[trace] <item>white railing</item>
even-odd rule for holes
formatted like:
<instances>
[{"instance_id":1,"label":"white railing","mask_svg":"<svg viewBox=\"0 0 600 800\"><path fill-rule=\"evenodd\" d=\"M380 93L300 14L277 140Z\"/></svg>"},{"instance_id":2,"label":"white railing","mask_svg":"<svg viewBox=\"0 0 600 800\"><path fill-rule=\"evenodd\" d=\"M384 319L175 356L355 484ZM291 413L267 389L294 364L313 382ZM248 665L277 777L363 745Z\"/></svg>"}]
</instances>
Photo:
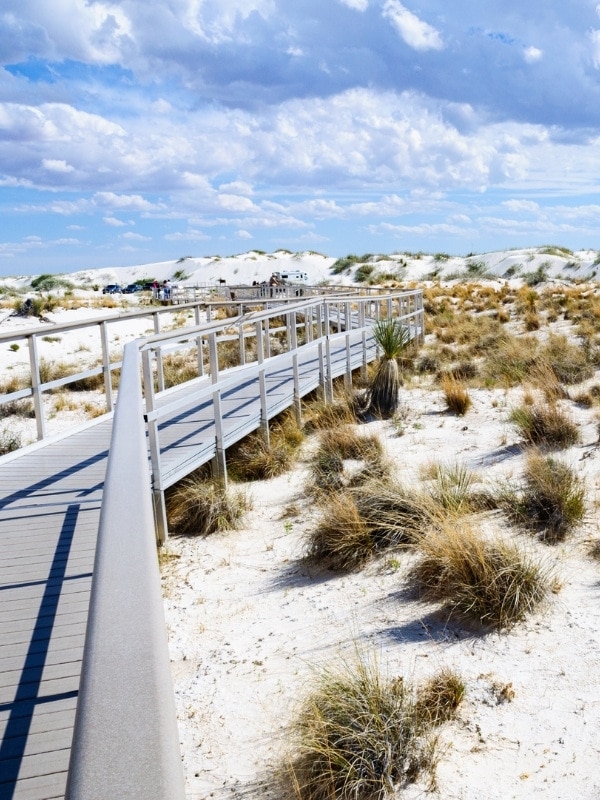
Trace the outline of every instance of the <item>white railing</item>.
<instances>
[{"instance_id":1,"label":"white railing","mask_svg":"<svg viewBox=\"0 0 600 800\"><path fill-rule=\"evenodd\" d=\"M3 405L26 399L32 399L38 440L46 438L46 422L43 403L43 396L45 392L64 387L68 388L70 384L101 375L107 412L112 412L114 404L114 393L112 383L112 374L122 368L121 358L111 361L110 343L111 339L110 329L115 325L128 321L150 317L155 334L160 334L162 318L166 315L180 315L183 310L188 309L193 310L196 324L201 322L201 314L205 309L205 302L194 302L175 307L167 306L150 306L142 310L109 315L77 322L39 325L34 327L0 333L0 343L13 344L24 342L28 350L29 371L24 380L30 384L14 391L0 394L0 412ZM96 330L99 336L100 354L100 364L88 369L73 372L50 381L43 381L41 371L41 360L39 356L39 343L41 339L84 329Z\"/></svg>"},{"instance_id":2,"label":"white railing","mask_svg":"<svg viewBox=\"0 0 600 800\"><path fill-rule=\"evenodd\" d=\"M215 473L227 480L225 449L260 426L268 440L268 420L286 407L298 408L301 397L319 385L327 398L333 397L332 380L342 374L351 385L352 371L376 357L371 332L373 321L382 317L398 317L406 327L411 339L421 341L423 336L422 292L413 291L369 297L321 297L240 315L227 321L219 320L179 332L149 337L142 347L143 374L158 537L161 542L168 536L163 493L167 488L198 467L212 460ZM193 401L196 406L204 404L211 407L210 415L214 423L195 447L180 447L179 462L165 468L160 423L182 412L190 403L190 392L174 391L171 395L165 394L163 361L166 357L194 348L195 352L196 374ZM242 381L253 382L259 406L256 416L243 410L235 414L237 418L246 414L245 423L226 424L223 398ZM313 380L300 380L300 359L304 350L297 345L300 336L307 345L311 344L318 357L318 370ZM266 387L268 375L288 368L288 387L276 403L269 398ZM219 360L219 345L226 342L236 345L237 364L244 372L221 371ZM248 342L254 343L249 355Z\"/></svg>"}]
</instances>

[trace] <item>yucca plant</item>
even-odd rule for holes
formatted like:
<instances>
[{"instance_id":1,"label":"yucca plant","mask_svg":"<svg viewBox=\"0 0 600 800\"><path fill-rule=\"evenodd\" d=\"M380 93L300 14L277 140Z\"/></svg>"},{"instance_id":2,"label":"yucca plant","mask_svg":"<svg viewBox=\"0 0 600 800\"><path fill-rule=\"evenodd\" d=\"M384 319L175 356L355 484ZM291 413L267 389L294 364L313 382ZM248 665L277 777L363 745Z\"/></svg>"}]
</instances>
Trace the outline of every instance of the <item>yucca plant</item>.
<instances>
[{"instance_id":1,"label":"yucca plant","mask_svg":"<svg viewBox=\"0 0 600 800\"><path fill-rule=\"evenodd\" d=\"M375 340L382 353L377 369L368 393L368 410L380 417L389 418L393 416L398 407L401 378L397 360L409 342L411 338L407 328L397 319L379 319L373 329Z\"/></svg>"}]
</instances>

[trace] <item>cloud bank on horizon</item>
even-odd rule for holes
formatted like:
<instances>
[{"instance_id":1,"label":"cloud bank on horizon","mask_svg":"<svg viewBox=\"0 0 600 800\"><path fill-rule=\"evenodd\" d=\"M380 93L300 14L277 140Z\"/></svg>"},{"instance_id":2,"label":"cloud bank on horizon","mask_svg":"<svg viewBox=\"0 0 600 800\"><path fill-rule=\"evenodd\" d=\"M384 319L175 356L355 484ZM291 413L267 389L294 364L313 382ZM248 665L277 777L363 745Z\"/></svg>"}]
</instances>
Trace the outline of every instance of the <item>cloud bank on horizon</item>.
<instances>
[{"instance_id":1,"label":"cloud bank on horizon","mask_svg":"<svg viewBox=\"0 0 600 800\"><path fill-rule=\"evenodd\" d=\"M0 16L0 273L9 274L139 263L188 255L225 254L250 249L320 250L334 256L367 251L421 250L463 253L552 242L574 248L600 247L600 4L586 0L488 3L376 0L108 0L3 0Z\"/></svg>"}]
</instances>

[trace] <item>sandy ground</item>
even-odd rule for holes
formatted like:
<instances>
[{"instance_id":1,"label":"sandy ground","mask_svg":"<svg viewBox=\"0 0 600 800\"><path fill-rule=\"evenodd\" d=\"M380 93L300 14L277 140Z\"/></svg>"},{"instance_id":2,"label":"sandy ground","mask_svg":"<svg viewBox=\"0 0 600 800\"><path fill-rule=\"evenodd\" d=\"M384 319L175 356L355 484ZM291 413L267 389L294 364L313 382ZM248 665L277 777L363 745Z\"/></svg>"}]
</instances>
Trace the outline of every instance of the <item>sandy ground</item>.
<instances>
[{"instance_id":1,"label":"sandy ground","mask_svg":"<svg viewBox=\"0 0 600 800\"><path fill-rule=\"evenodd\" d=\"M582 427L582 443L560 455L585 478L590 500L586 521L563 545L546 546L523 534L514 534L522 546L536 551L557 570L563 587L545 609L508 633L482 633L450 620L440 608L407 597L404 578L413 557L408 552L384 557L357 574L311 574L302 560L306 539L318 513L305 497L306 460L281 478L246 485L255 503L242 529L202 538L171 538L168 550L174 557L164 567L164 594L189 798L278 796L272 779L290 740L289 727L318 667L351 658L357 647L363 652L375 652L384 671L416 681L447 665L460 673L468 689L457 720L442 728L442 754L438 768L438 797L480 800L540 798L592 800L600 795L599 751L600 747L600 564L589 557L589 543L596 534L598 514L596 502L600 453L594 416L573 406L572 412ZM507 419L511 403L519 401L519 393L472 391L473 407L463 419L446 413L440 392L413 387L402 391L406 430L400 437L391 422L372 422L361 428L377 431L402 481L419 483L419 467L431 462L459 463L477 471L484 483L519 476L524 457ZM506 520L496 511L481 520L491 530L507 532ZM417 783L398 796L420 798L427 788Z\"/></svg>"}]
</instances>

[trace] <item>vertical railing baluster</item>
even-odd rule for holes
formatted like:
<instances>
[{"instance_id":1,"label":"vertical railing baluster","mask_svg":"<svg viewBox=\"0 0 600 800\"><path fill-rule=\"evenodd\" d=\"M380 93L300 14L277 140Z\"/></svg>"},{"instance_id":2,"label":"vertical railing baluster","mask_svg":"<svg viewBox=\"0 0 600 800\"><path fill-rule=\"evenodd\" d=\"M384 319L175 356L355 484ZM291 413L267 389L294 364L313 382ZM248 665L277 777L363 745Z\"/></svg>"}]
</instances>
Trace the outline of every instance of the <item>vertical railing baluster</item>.
<instances>
[{"instance_id":1,"label":"vertical railing baluster","mask_svg":"<svg viewBox=\"0 0 600 800\"><path fill-rule=\"evenodd\" d=\"M39 441L45 437L45 419L43 405L43 400L41 386L40 368L37 344L37 338L35 334L27 336L30 366L33 404L36 422L37 436Z\"/></svg>"},{"instance_id":2,"label":"vertical railing baluster","mask_svg":"<svg viewBox=\"0 0 600 800\"><path fill-rule=\"evenodd\" d=\"M111 369L109 348L108 327L107 320L103 320L100 325L101 348L102 352L103 375L106 401L106 408L108 412L112 412L113 408L112 376Z\"/></svg>"}]
</instances>

